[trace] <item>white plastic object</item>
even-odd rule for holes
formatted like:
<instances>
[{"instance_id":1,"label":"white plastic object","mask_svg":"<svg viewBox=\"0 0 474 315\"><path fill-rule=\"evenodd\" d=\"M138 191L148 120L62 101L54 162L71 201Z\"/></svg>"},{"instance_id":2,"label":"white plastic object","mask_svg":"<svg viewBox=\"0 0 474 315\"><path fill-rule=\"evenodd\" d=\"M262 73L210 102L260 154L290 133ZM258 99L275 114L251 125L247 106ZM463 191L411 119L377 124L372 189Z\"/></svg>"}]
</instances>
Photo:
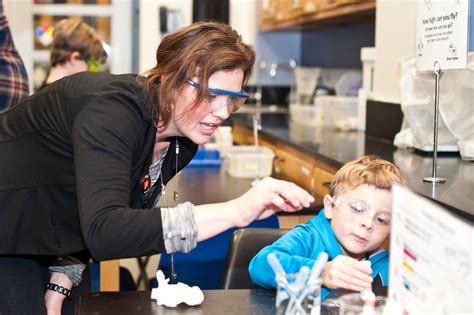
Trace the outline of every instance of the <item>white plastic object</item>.
<instances>
[{"instance_id":1,"label":"white plastic object","mask_svg":"<svg viewBox=\"0 0 474 315\"><path fill-rule=\"evenodd\" d=\"M338 80L335 86L336 96L358 96L358 91L362 86L362 73L359 71L348 71L341 76Z\"/></svg>"},{"instance_id":2,"label":"white plastic object","mask_svg":"<svg viewBox=\"0 0 474 315\"><path fill-rule=\"evenodd\" d=\"M271 149L262 146L256 147L252 145L242 145L240 146L234 146L229 149L226 157L225 166L229 174L234 177L244 178L261 177L271 176L272 170L274 154Z\"/></svg>"},{"instance_id":3,"label":"white plastic object","mask_svg":"<svg viewBox=\"0 0 474 315\"><path fill-rule=\"evenodd\" d=\"M328 254L325 252L321 252L315 262L311 270L308 281L317 281L320 277L322 271L328 260Z\"/></svg>"},{"instance_id":4,"label":"white plastic object","mask_svg":"<svg viewBox=\"0 0 474 315\"><path fill-rule=\"evenodd\" d=\"M215 135L216 143L221 157L224 157L232 146L233 141L232 128L233 127L227 126L221 126L216 130Z\"/></svg>"},{"instance_id":5,"label":"white plastic object","mask_svg":"<svg viewBox=\"0 0 474 315\"><path fill-rule=\"evenodd\" d=\"M460 141L474 138L474 122L472 118L474 114L473 98L474 88L474 52L469 52L468 57L468 68L443 72L440 82L439 107L438 148L439 152L452 150ZM433 145L434 99L434 77L433 73L416 72L416 62L415 57L408 57L401 61L400 91L401 107L406 123L405 127L410 129L413 134L413 143L403 143L399 137L396 146L412 146L425 151L432 151Z\"/></svg>"},{"instance_id":6,"label":"white plastic object","mask_svg":"<svg viewBox=\"0 0 474 315\"><path fill-rule=\"evenodd\" d=\"M153 288L151 294L151 299L156 300L158 305L162 305L173 308L179 304L184 303L190 306L198 305L202 303L204 299L204 295L201 289L197 286L191 287L183 283L179 282L176 284L169 284L169 279L166 279L162 271L158 269L156 276L158 284L158 288Z\"/></svg>"}]
</instances>

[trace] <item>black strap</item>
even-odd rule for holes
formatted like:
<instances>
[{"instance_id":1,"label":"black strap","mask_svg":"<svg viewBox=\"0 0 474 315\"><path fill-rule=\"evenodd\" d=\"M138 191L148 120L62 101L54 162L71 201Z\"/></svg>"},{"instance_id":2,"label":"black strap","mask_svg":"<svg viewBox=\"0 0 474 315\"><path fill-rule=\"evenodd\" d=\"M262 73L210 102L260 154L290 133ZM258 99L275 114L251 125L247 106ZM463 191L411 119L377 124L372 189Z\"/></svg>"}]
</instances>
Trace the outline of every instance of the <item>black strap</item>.
<instances>
[{"instance_id":1,"label":"black strap","mask_svg":"<svg viewBox=\"0 0 474 315\"><path fill-rule=\"evenodd\" d=\"M53 283L49 283L46 285L46 289L54 291L64 295L65 295L69 300L72 294L72 290L70 290L62 286Z\"/></svg>"}]
</instances>

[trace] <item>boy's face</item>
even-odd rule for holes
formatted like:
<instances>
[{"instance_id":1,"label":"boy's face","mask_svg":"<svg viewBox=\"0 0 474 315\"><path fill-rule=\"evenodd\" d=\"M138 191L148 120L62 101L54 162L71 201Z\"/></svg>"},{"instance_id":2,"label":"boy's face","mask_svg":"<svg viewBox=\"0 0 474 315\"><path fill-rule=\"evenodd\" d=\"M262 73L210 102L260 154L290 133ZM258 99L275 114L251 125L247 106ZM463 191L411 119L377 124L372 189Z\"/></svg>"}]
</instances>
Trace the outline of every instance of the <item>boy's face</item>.
<instances>
[{"instance_id":1,"label":"boy's face","mask_svg":"<svg viewBox=\"0 0 474 315\"><path fill-rule=\"evenodd\" d=\"M326 195L324 199L324 209L326 218L331 220L331 227L345 255L358 259L364 258L367 254L379 248L383 242L388 236L390 231L391 213L392 195L390 191L379 189L371 185L362 185L347 191L335 198Z\"/></svg>"}]
</instances>

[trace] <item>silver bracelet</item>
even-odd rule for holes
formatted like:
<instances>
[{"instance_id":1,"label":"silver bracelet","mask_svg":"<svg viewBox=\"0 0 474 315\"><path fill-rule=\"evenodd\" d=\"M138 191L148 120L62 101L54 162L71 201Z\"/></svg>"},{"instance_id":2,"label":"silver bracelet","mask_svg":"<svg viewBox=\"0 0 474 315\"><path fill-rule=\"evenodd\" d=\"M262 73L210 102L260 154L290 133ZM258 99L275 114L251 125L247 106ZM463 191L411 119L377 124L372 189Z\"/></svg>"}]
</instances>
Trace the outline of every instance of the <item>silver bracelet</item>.
<instances>
[{"instance_id":1,"label":"silver bracelet","mask_svg":"<svg viewBox=\"0 0 474 315\"><path fill-rule=\"evenodd\" d=\"M184 202L186 203L179 204L175 207L167 208L161 208L161 212L163 231L163 235L165 247L167 253L173 253L178 251L186 253L190 251L197 246L197 229L194 214L194 205L189 202Z\"/></svg>"}]
</instances>

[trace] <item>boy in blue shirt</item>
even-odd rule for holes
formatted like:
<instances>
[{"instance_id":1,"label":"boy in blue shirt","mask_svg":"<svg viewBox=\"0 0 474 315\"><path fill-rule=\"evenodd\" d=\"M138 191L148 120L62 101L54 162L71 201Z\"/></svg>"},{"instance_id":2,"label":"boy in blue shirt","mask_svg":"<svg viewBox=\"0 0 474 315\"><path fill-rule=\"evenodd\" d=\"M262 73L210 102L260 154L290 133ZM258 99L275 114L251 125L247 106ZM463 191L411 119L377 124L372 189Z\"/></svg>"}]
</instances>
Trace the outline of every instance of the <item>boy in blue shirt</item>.
<instances>
[{"instance_id":1,"label":"boy in blue shirt","mask_svg":"<svg viewBox=\"0 0 474 315\"><path fill-rule=\"evenodd\" d=\"M331 184L330 195L323 196L324 209L307 223L298 225L274 243L262 249L252 260L249 266L249 272L253 283L266 288L276 288L275 274L265 258L270 253L275 253L287 273L297 273L304 264L311 268L320 253L324 251L328 254L329 259L321 275L322 281L321 297L323 301L330 293L332 289L341 288L358 291L370 288L374 279L378 278L384 286L388 286L388 252L381 246L388 237L390 230L392 196L391 187L393 182L405 184L399 171L392 163L374 156L365 156L346 164L336 173Z\"/></svg>"}]
</instances>

